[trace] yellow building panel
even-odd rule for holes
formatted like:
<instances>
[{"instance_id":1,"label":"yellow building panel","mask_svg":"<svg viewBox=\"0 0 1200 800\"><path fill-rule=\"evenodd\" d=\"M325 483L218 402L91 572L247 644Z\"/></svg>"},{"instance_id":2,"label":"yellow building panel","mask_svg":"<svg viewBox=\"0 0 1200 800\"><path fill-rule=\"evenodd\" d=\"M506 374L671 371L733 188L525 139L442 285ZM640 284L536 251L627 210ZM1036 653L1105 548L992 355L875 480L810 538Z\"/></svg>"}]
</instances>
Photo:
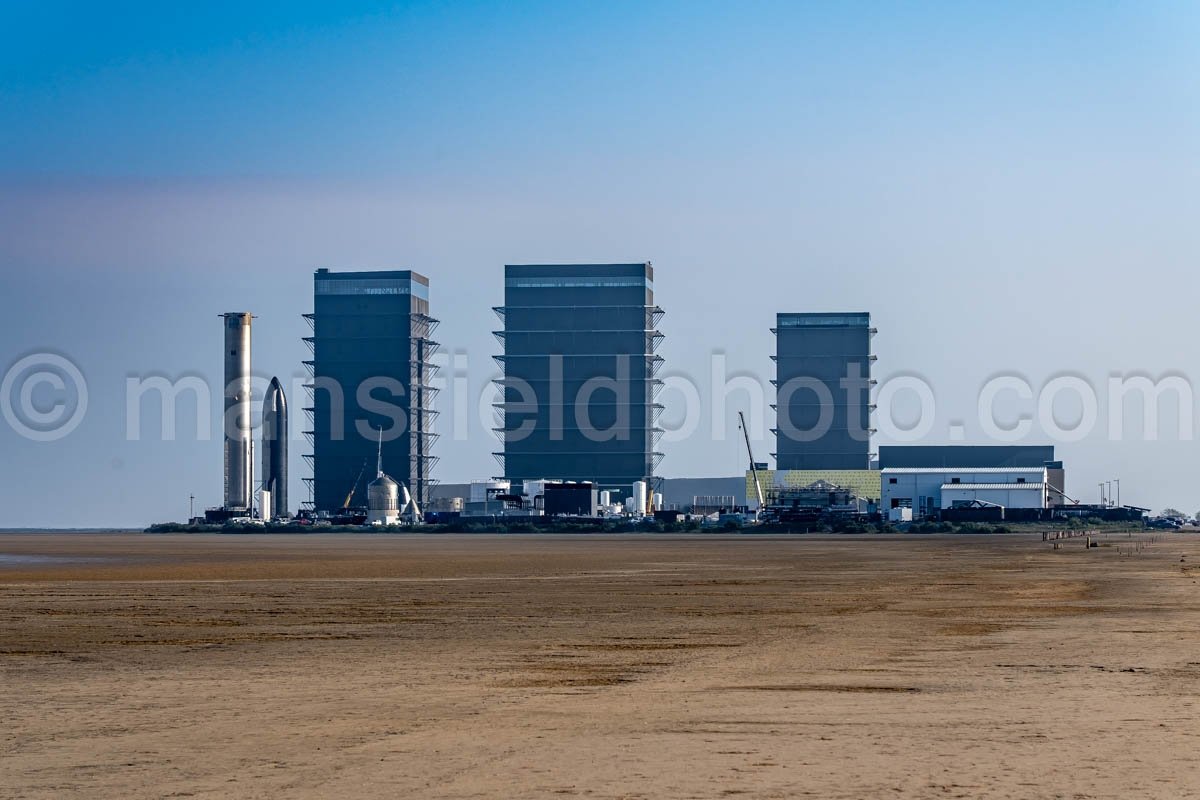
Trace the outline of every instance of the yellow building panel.
<instances>
[{"instance_id":1,"label":"yellow building panel","mask_svg":"<svg viewBox=\"0 0 1200 800\"><path fill-rule=\"evenodd\" d=\"M758 475L765 494L774 486L801 488L819 481L824 481L849 489L859 498L877 502L881 496L881 473L875 470L759 470ZM757 502L753 472L746 471L746 496L748 505Z\"/></svg>"}]
</instances>

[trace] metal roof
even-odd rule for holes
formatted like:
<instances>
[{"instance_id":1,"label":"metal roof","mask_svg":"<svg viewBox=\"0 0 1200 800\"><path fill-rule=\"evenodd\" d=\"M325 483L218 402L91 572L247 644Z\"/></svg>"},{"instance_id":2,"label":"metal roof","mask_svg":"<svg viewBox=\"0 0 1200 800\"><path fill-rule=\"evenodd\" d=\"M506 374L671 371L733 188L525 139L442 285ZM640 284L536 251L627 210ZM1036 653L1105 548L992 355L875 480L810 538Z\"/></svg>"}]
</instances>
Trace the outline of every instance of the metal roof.
<instances>
[{"instance_id":1,"label":"metal roof","mask_svg":"<svg viewBox=\"0 0 1200 800\"><path fill-rule=\"evenodd\" d=\"M961 467L957 468L945 467L915 467L913 468L885 468L880 472L890 474L1039 474L1045 473L1045 467Z\"/></svg>"},{"instance_id":2,"label":"metal roof","mask_svg":"<svg viewBox=\"0 0 1200 800\"><path fill-rule=\"evenodd\" d=\"M1043 483L948 483L941 486L941 491L952 490L1001 490L1024 489L1031 489L1046 490L1047 484Z\"/></svg>"}]
</instances>

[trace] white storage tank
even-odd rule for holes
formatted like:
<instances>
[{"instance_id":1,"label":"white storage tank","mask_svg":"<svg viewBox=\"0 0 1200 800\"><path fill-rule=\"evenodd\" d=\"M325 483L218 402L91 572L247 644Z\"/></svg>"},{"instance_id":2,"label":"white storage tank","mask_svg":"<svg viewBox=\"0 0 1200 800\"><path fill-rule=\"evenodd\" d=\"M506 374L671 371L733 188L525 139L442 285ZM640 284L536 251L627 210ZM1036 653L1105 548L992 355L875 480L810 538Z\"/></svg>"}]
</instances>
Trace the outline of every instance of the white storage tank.
<instances>
[{"instance_id":1,"label":"white storage tank","mask_svg":"<svg viewBox=\"0 0 1200 800\"><path fill-rule=\"evenodd\" d=\"M633 483L632 488L632 497L635 514L645 514L647 510L648 492L648 487L646 481L638 481Z\"/></svg>"},{"instance_id":2,"label":"white storage tank","mask_svg":"<svg viewBox=\"0 0 1200 800\"><path fill-rule=\"evenodd\" d=\"M653 507L655 511L662 511L664 507L664 497L662 493L655 493L653 496Z\"/></svg>"}]
</instances>

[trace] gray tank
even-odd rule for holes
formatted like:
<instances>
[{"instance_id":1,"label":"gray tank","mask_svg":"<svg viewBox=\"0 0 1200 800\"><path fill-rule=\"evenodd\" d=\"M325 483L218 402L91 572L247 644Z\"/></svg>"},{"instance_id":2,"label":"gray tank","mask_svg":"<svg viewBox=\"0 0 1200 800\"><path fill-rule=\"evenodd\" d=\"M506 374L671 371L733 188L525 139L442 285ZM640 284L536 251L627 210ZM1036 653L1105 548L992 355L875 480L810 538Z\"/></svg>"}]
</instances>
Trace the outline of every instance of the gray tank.
<instances>
[{"instance_id":1,"label":"gray tank","mask_svg":"<svg viewBox=\"0 0 1200 800\"><path fill-rule=\"evenodd\" d=\"M385 474L383 470L382 453L382 438L383 432L381 427L379 434L379 440L377 460L377 478L367 486L368 508L368 523L373 525L377 524L384 525L394 524L399 521L400 503L400 486L395 480Z\"/></svg>"},{"instance_id":2,"label":"gray tank","mask_svg":"<svg viewBox=\"0 0 1200 800\"><path fill-rule=\"evenodd\" d=\"M224 326L224 432L224 507L229 510L248 510L251 506L253 494L251 455L251 327L252 315L245 312L229 312L221 315Z\"/></svg>"},{"instance_id":3,"label":"gray tank","mask_svg":"<svg viewBox=\"0 0 1200 800\"><path fill-rule=\"evenodd\" d=\"M400 488L398 483L388 475L380 475L367 486L368 508L372 518L376 516L394 518L399 515L400 507Z\"/></svg>"},{"instance_id":4,"label":"gray tank","mask_svg":"<svg viewBox=\"0 0 1200 800\"><path fill-rule=\"evenodd\" d=\"M288 423L286 397L279 379L275 377L271 381L264 395L262 425L262 488L270 493L270 508L262 509L264 517L276 519L288 516L287 488L288 484Z\"/></svg>"}]
</instances>

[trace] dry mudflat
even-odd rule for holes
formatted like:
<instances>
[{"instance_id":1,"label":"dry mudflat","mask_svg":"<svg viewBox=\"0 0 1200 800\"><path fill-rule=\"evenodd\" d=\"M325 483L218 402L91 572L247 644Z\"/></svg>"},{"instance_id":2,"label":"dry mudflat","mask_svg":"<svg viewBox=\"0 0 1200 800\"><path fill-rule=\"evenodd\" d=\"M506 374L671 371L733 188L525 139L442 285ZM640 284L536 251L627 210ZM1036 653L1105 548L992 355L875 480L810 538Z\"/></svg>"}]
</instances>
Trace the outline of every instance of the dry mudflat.
<instances>
[{"instance_id":1,"label":"dry mudflat","mask_svg":"<svg viewBox=\"0 0 1200 800\"><path fill-rule=\"evenodd\" d=\"M1110 536L1096 549L1071 540L1058 550L1032 536L946 537L274 536L0 535L0 798L517 798L925 797L1068 798L1200 798L1200 535Z\"/></svg>"}]
</instances>

